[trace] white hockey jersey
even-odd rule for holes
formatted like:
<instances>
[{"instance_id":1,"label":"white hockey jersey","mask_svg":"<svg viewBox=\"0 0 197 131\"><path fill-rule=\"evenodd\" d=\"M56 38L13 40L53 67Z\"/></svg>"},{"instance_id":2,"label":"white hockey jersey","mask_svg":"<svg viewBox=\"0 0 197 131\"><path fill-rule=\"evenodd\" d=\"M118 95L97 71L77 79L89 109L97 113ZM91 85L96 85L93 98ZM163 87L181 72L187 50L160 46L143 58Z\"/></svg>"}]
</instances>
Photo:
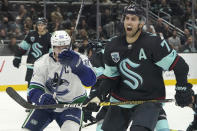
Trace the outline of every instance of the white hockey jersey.
<instances>
[{"instance_id":1,"label":"white hockey jersey","mask_svg":"<svg viewBox=\"0 0 197 131\"><path fill-rule=\"evenodd\" d=\"M70 67L68 66L63 67L58 61L57 63L52 56L49 55L51 54L46 54L44 55L34 63L34 70L30 85L31 85L31 87L35 86L44 89L47 93L51 93L53 95L55 92L56 94L56 99L61 103L75 103L86 96L86 90L84 86L82 85L81 81L77 75L73 73L72 72ZM91 67L91 65L87 57L81 54L79 54L84 64L90 67ZM59 80L59 85L57 85L57 84ZM61 79L57 78L60 77L61 77ZM62 72L62 67L63 69L63 71Z\"/></svg>"}]
</instances>

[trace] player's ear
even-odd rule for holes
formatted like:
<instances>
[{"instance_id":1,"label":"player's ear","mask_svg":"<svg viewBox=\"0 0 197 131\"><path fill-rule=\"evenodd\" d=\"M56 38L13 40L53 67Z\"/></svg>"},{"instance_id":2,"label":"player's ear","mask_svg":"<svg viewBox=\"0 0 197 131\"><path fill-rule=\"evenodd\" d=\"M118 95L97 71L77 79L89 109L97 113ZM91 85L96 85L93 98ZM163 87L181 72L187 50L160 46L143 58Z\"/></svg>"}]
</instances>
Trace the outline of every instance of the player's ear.
<instances>
[{"instance_id":1,"label":"player's ear","mask_svg":"<svg viewBox=\"0 0 197 131\"><path fill-rule=\"evenodd\" d=\"M145 24L144 20L143 22L142 20L139 25L140 28L142 28Z\"/></svg>"}]
</instances>

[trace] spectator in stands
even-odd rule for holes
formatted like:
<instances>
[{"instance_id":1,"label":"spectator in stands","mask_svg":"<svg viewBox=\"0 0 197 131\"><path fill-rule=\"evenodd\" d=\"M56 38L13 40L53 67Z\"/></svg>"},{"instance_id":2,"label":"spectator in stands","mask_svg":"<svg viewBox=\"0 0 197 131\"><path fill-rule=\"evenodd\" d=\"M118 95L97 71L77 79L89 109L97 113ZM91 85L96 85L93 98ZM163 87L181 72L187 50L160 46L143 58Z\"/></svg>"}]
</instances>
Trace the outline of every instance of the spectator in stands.
<instances>
[{"instance_id":1,"label":"spectator in stands","mask_svg":"<svg viewBox=\"0 0 197 131\"><path fill-rule=\"evenodd\" d=\"M184 31L184 35L180 37L181 43L181 45L184 45L190 35L191 35L189 29L185 28Z\"/></svg>"},{"instance_id":2,"label":"spectator in stands","mask_svg":"<svg viewBox=\"0 0 197 131\"><path fill-rule=\"evenodd\" d=\"M22 5L19 6L18 16L19 16L21 20L21 24L23 25L24 21L27 16L27 11L25 7L26 6L22 4Z\"/></svg>"},{"instance_id":3,"label":"spectator in stands","mask_svg":"<svg viewBox=\"0 0 197 131\"><path fill-rule=\"evenodd\" d=\"M161 12L164 12L170 15L171 15L172 11L170 7L166 1L167 0L161 0L161 4L159 6L160 15L158 16L168 21L170 21L170 17L163 13Z\"/></svg>"},{"instance_id":4,"label":"spectator in stands","mask_svg":"<svg viewBox=\"0 0 197 131\"><path fill-rule=\"evenodd\" d=\"M99 26L98 28L99 34L99 38L100 40L104 40L108 39L107 33L106 30L103 29L102 26Z\"/></svg>"},{"instance_id":5,"label":"spectator in stands","mask_svg":"<svg viewBox=\"0 0 197 131\"><path fill-rule=\"evenodd\" d=\"M157 34L156 33L154 26L151 21L148 21L148 24L144 25L143 28L144 31L149 32L153 34Z\"/></svg>"},{"instance_id":6,"label":"spectator in stands","mask_svg":"<svg viewBox=\"0 0 197 131\"><path fill-rule=\"evenodd\" d=\"M33 23L31 18L30 17L26 17L24 23L24 30L28 30L29 31L35 29L33 27Z\"/></svg>"},{"instance_id":7,"label":"spectator in stands","mask_svg":"<svg viewBox=\"0 0 197 131\"><path fill-rule=\"evenodd\" d=\"M15 22L10 24L10 28L11 32L14 32L16 28L22 29L21 20L21 19L18 15L15 19Z\"/></svg>"},{"instance_id":8,"label":"spectator in stands","mask_svg":"<svg viewBox=\"0 0 197 131\"><path fill-rule=\"evenodd\" d=\"M175 30L173 30L173 33L171 37L169 37L168 42L172 47L173 48L177 51L179 51L179 49L181 45L180 39L177 35L177 31Z\"/></svg>"},{"instance_id":9,"label":"spectator in stands","mask_svg":"<svg viewBox=\"0 0 197 131\"><path fill-rule=\"evenodd\" d=\"M16 52L17 46L18 48L17 44L17 40L15 36L13 34L10 38L10 42L8 43L8 47L12 53L14 55Z\"/></svg>"},{"instance_id":10,"label":"spectator in stands","mask_svg":"<svg viewBox=\"0 0 197 131\"><path fill-rule=\"evenodd\" d=\"M6 32L5 28L1 28L3 29L0 29L0 40L8 40L7 32Z\"/></svg>"},{"instance_id":11,"label":"spectator in stands","mask_svg":"<svg viewBox=\"0 0 197 131\"><path fill-rule=\"evenodd\" d=\"M78 29L83 29L88 30L88 26L86 20L87 19L81 19L81 21L78 26Z\"/></svg>"},{"instance_id":12,"label":"spectator in stands","mask_svg":"<svg viewBox=\"0 0 197 131\"><path fill-rule=\"evenodd\" d=\"M189 36L187 40L183 46L181 47L180 52L189 53L196 52L196 49L193 47L192 42L192 36Z\"/></svg>"},{"instance_id":13,"label":"spectator in stands","mask_svg":"<svg viewBox=\"0 0 197 131\"><path fill-rule=\"evenodd\" d=\"M81 30L77 30L79 31L76 37L78 38L75 38L80 40L86 38L84 39L88 38L88 34L86 30L84 29L79 29Z\"/></svg>"},{"instance_id":14,"label":"spectator in stands","mask_svg":"<svg viewBox=\"0 0 197 131\"><path fill-rule=\"evenodd\" d=\"M90 53L90 46L88 42L88 37L87 36L83 38L82 39L82 44L80 48L79 46L79 51L80 53L85 55L89 57Z\"/></svg>"},{"instance_id":15,"label":"spectator in stands","mask_svg":"<svg viewBox=\"0 0 197 131\"><path fill-rule=\"evenodd\" d=\"M23 40L25 36L23 35L27 35L22 33L20 28L18 27L16 27L14 33L13 31L13 36L14 34L18 41L19 40Z\"/></svg>"},{"instance_id":16,"label":"spectator in stands","mask_svg":"<svg viewBox=\"0 0 197 131\"><path fill-rule=\"evenodd\" d=\"M3 16L2 21L0 27L1 28L3 28L7 31L9 27L9 22L8 24L9 21L7 16Z\"/></svg>"},{"instance_id":17,"label":"spectator in stands","mask_svg":"<svg viewBox=\"0 0 197 131\"><path fill-rule=\"evenodd\" d=\"M167 40L168 38L172 36L172 31L170 29L168 24L164 24L164 32L166 32L162 35L165 37L163 38Z\"/></svg>"},{"instance_id":18,"label":"spectator in stands","mask_svg":"<svg viewBox=\"0 0 197 131\"><path fill-rule=\"evenodd\" d=\"M183 19L185 23L186 22L187 22L191 21L188 19L191 19L192 13L192 8L188 6L186 6L186 7Z\"/></svg>"},{"instance_id":19,"label":"spectator in stands","mask_svg":"<svg viewBox=\"0 0 197 131\"><path fill-rule=\"evenodd\" d=\"M161 32L163 35L164 26L162 22L163 21L162 18L158 18L157 21L156 25L154 26L156 31L156 33L160 35Z\"/></svg>"},{"instance_id":20,"label":"spectator in stands","mask_svg":"<svg viewBox=\"0 0 197 131\"><path fill-rule=\"evenodd\" d=\"M62 30L63 28L62 21L63 23L63 17L61 13L57 11L53 11L51 14L51 20L48 25L49 32L53 32L57 30Z\"/></svg>"},{"instance_id":21,"label":"spectator in stands","mask_svg":"<svg viewBox=\"0 0 197 131\"><path fill-rule=\"evenodd\" d=\"M112 15L111 15L109 7L108 9L107 7L104 11L104 12L101 17L101 23L103 26L107 24L112 21L113 21Z\"/></svg>"}]
</instances>

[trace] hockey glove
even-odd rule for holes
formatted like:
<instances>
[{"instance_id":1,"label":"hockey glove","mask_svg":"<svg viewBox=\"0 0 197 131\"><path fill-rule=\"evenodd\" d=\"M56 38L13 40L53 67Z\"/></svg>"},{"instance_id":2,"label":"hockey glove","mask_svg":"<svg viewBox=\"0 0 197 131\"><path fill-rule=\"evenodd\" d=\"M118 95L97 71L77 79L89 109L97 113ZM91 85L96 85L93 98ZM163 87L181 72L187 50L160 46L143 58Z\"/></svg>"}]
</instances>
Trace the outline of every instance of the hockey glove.
<instances>
[{"instance_id":1,"label":"hockey glove","mask_svg":"<svg viewBox=\"0 0 197 131\"><path fill-rule=\"evenodd\" d=\"M74 70L79 67L83 64L81 59L79 55L73 51L71 50L63 50L58 56L59 61L62 65L69 66L70 66L72 70Z\"/></svg>"},{"instance_id":2,"label":"hockey glove","mask_svg":"<svg viewBox=\"0 0 197 131\"><path fill-rule=\"evenodd\" d=\"M46 105L57 104L56 101L51 94L49 94L45 93L41 95L38 102L38 105Z\"/></svg>"},{"instance_id":3,"label":"hockey glove","mask_svg":"<svg viewBox=\"0 0 197 131\"><path fill-rule=\"evenodd\" d=\"M187 106L192 103L192 96L194 95L194 91L192 89L192 84L188 83L187 84L183 86L184 85L180 85L176 84L176 89L175 87L176 92L175 97L177 105L183 107Z\"/></svg>"},{"instance_id":4,"label":"hockey glove","mask_svg":"<svg viewBox=\"0 0 197 131\"><path fill-rule=\"evenodd\" d=\"M86 111L92 111L97 112L99 110L100 106L98 104L101 100L100 96L99 98L100 95L99 95L97 90L93 91L91 91L91 93L86 99L83 103L83 105L86 105L86 107L83 107L83 110Z\"/></svg>"},{"instance_id":5,"label":"hockey glove","mask_svg":"<svg viewBox=\"0 0 197 131\"><path fill-rule=\"evenodd\" d=\"M86 124L89 120L91 123L96 121L96 118L92 116L92 112L90 111L83 111L84 116L83 120Z\"/></svg>"},{"instance_id":6,"label":"hockey glove","mask_svg":"<svg viewBox=\"0 0 197 131\"><path fill-rule=\"evenodd\" d=\"M13 61L13 63L14 67L19 68L19 66L21 62L21 58L17 57L15 57Z\"/></svg>"}]
</instances>

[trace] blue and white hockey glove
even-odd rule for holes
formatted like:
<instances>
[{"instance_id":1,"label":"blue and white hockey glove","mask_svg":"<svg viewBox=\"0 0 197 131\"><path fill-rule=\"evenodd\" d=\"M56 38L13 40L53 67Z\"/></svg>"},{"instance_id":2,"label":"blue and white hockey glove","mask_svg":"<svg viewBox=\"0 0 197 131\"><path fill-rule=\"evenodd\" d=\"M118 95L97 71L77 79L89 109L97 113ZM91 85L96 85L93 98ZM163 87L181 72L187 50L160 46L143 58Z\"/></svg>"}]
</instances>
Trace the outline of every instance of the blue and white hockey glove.
<instances>
[{"instance_id":1,"label":"blue and white hockey glove","mask_svg":"<svg viewBox=\"0 0 197 131\"><path fill-rule=\"evenodd\" d=\"M31 89L28 93L28 99L29 99L28 101L32 102L38 105L43 105L56 104L56 101L51 94L49 94L45 93L43 90L39 89L34 88L36 89Z\"/></svg>"},{"instance_id":2,"label":"blue and white hockey glove","mask_svg":"<svg viewBox=\"0 0 197 131\"><path fill-rule=\"evenodd\" d=\"M38 105L46 105L57 104L56 101L51 94L43 93L45 94L43 94L40 96Z\"/></svg>"},{"instance_id":3,"label":"blue and white hockey glove","mask_svg":"<svg viewBox=\"0 0 197 131\"><path fill-rule=\"evenodd\" d=\"M192 89L192 84L188 83L185 85L180 85L176 84L176 89L175 87L176 92L175 97L177 105L182 107L189 106L187 105L192 104L192 96L194 95L194 91Z\"/></svg>"},{"instance_id":4,"label":"blue and white hockey glove","mask_svg":"<svg viewBox=\"0 0 197 131\"><path fill-rule=\"evenodd\" d=\"M79 55L73 51L71 50L63 50L58 56L59 61L62 65L69 66L70 66L72 70L74 70L79 67L83 64L81 59Z\"/></svg>"}]
</instances>

